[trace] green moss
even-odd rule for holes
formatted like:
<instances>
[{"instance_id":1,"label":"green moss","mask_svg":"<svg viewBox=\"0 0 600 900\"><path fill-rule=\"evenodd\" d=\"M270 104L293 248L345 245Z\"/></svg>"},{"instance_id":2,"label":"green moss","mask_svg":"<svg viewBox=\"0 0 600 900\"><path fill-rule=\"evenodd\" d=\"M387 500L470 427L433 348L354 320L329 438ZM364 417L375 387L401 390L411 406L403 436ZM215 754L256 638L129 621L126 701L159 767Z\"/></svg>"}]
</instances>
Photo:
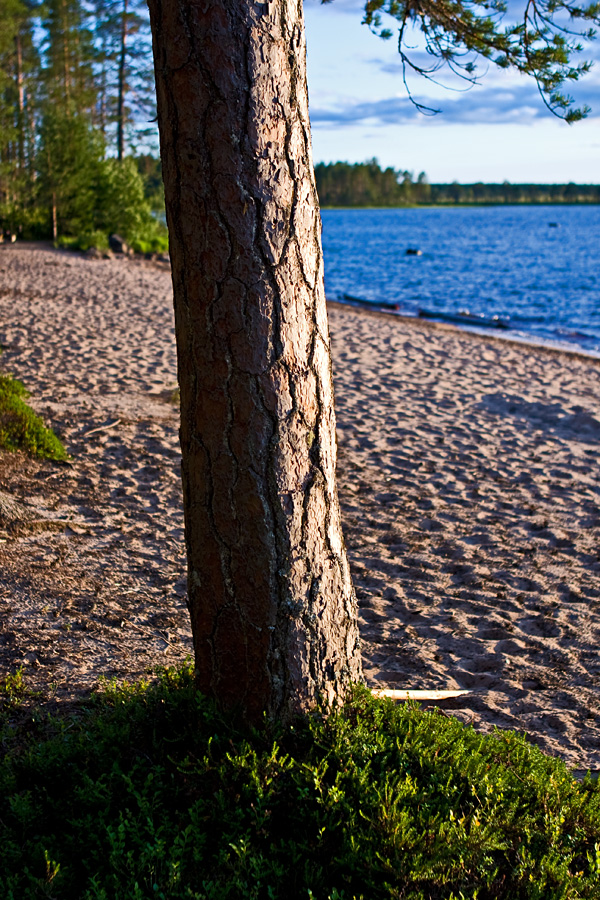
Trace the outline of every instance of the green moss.
<instances>
[{"instance_id":1,"label":"green moss","mask_svg":"<svg viewBox=\"0 0 600 900\"><path fill-rule=\"evenodd\" d=\"M27 744L18 732L4 739L9 749L0 768L0 897L12 900L50 896L58 900L146 900L216 900L222 898L329 900L411 898L552 900L600 896L600 791L590 780L579 785L560 761L547 757L512 732L484 736L444 715L375 699L359 688L348 704L327 718L315 716L298 720L292 728L264 727L245 733L194 690L191 671L165 671L157 685L109 686L95 705L80 711L78 718L29 721Z\"/></svg>"},{"instance_id":2,"label":"green moss","mask_svg":"<svg viewBox=\"0 0 600 900\"><path fill-rule=\"evenodd\" d=\"M10 450L22 450L34 456L56 460L66 460L67 454L58 438L44 425L42 421L23 400L29 395L22 383L7 375L0 375L0 448Z\"/></svg>"}]
</instances>

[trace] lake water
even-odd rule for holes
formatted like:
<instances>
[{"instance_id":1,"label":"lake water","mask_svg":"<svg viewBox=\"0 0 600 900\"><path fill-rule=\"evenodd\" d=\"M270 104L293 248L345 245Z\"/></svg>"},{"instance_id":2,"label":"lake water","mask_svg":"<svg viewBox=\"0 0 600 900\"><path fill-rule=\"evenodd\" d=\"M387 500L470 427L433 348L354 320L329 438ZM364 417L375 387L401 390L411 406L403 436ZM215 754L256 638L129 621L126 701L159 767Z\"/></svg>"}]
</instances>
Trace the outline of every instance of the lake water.
<instances>
[{"instance_id":1,"label":"lake water","mask_svg":"<svg viewBox=\"0 0 600 900\"><path fill-rule=\"evenodd\" d=\"M454 314L464 310L489 317L498 316L511 327L503 335L569 345L597 355L600 351L600 206L506 206L478 208L428 208L381 210L322 210L326 292L329 299L340 299L344 292L371 302L396 303L401 313L415 315L422 309L433 312ZM423 255L406 255L408 248L421 250Z\"/></svg>"}]
</instances>

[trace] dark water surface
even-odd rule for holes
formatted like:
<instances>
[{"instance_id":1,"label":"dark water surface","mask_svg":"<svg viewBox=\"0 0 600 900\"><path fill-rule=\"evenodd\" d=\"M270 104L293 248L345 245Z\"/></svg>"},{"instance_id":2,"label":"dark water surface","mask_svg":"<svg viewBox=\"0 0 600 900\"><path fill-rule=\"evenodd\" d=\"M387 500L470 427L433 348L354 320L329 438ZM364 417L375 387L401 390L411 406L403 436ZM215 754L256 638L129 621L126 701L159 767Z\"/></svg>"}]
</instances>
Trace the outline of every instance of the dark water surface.
<instances>
[{"instance_id":1,"label":"dark water surface","mask_svg":"<svg viewBox=\"0 0 600 900\"><path fill-rule=\"evenodd\" d=\"M402 313L417 314L419 309L452 314L464 310L490 317L498 316L511 326L505 335L566 344L595 354L600 352L600 206L503 206L480 208L430 208L379 210L322 210L326 292L330 299L339 299L344 292L374 302L396 303ZM422 255L406 255L407 248L422 250Z\"/></svg>"}]
</instances>

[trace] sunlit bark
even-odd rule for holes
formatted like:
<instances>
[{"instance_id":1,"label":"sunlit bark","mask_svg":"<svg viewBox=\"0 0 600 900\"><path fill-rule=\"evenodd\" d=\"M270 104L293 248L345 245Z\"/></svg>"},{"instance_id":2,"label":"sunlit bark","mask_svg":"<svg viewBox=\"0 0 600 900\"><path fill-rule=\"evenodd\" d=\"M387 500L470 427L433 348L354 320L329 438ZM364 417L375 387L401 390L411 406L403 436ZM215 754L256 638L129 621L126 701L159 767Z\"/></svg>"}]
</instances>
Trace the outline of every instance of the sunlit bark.
<instances>
[{"instance_id":1,"label":"sunlit bark","mask_svg":"<svg viewBox=\"0 0 600 900\"><path fill-rule=\"evenodd\" d=\"M335 480L336 440L318 208L311 157L302 12L300 0L254 3L249 0L150 0L157 82L159 123L172 263L182 411L181 437L190 605L199 688L254 720L264 712L281 717L342 696L350 682L361 677L355 600L342 536Z\"/></svg>"}]
</instances>

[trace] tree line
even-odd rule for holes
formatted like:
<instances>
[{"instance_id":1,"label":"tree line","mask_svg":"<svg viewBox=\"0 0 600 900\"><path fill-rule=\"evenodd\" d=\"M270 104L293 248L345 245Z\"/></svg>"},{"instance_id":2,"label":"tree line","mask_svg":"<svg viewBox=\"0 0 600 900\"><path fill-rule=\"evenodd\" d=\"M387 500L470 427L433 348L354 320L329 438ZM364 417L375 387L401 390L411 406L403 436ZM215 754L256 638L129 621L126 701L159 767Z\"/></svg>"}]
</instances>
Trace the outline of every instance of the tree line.
<instances>
[{"instance_id":1,"label":"tree line","mask_svg":"<svg viewBox=\"0 0 600 900\"><path fill-rule=\"evenodd\" d=\"M25 238L45 238L98 246L105 244L109 232L117 231L130 242L164 244L160 224L154 215L135 154L155 132L155 100L151 50L151 38L146 5L142 0L47 0L42 5L34 0L2 0L0 7L0 229Z\"/></svg>"},{"instance_id":2,"label":"tree line","mask_svg":"<svg viewBox=\"0 0 600 900\"><path fill-rule=\"evenodd\" d=\"M315 171L318 192L321 205L333 207L391 207L415 205L553 204L568 203L600 203L600 185L564 184L512 184L507 181L497 184L476 183L470 184L449 183L430 184L425 173L421 172L416 180L411 172L388 167L383 169L375 158L364 163L353 164L342 162L316 164Z\"/></svg>"}]
</instances>

